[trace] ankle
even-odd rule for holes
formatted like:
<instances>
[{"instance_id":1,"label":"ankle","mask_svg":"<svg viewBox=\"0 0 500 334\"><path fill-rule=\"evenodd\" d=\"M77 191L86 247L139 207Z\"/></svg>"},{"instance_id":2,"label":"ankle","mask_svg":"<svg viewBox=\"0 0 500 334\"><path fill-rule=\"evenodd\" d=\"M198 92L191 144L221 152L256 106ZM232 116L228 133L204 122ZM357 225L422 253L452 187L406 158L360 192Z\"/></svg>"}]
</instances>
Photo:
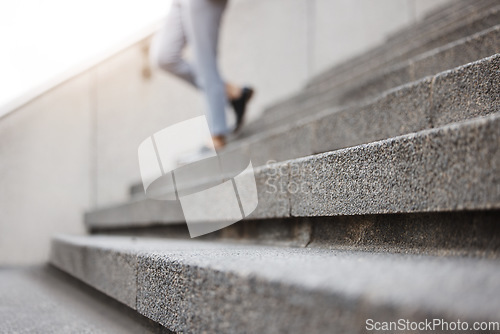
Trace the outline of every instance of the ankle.
<instances>
[{"instance_id":1,"label":"ankle","mask_svg":"<svg viewBox=\"0 0 500 334\"><path fill-rule=\"evenodd\" d=\"M219 135L215 136L212 136L212 138L213 144L215 149L218 150L222 149L226 144L226 139L224 135Z\"/></svg>"},{"instance_id":2,"label":"ankle","mask_svg":"<svg viewBox=\"0 0 500 334\"><path fill-rule=\"evenodd\" d=\"M235 85L230 83L226 83L226 94L228 99L233 100L239 98L241 95L241 91L242 91L241 87Z\"/></svg>"}]
</instances>

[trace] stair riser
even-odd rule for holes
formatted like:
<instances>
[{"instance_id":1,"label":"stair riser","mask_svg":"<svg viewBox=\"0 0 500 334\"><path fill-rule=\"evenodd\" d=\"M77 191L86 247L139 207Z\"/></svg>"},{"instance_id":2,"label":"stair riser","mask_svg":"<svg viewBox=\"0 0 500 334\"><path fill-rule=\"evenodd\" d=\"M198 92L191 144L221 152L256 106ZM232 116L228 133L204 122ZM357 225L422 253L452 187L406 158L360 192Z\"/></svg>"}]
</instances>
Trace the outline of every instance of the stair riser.
<instances>
[{"instance_id":1,"label":"stair riser","mask_svg":"<svg viewBox=\"0 0 500 334\"><path fill-rule=\"evenodd\" d=\"M409 26L400 30L395 34L389 36L385 44L379 48L384 48L395 45L408 43L408 41L414 40L415 36L424 35L429 33L429 31L436 30L436 26L440 27L454 21L460 21L469 16L474 12L485 11L489 8L498 5L494 0L486 0L484 1L463 1L451 3L449 6L438 8L432 16L426 17L421 21L414 25ZM375 49L357 56L348 61L338 65L327 71L316 76L309 82L308 87L320 84L324 81L337 76L353 67L353 63L362 63L373 59L375 55L381 54Z\"/></svg>"},{"instance_id":2,"label":"stair riser","mask_svg":"<svg viewBox=\"0 0 500 334\"><path fill-rule=\"evenodd\" d=\"M400 45L388 42L379 47L351 59L342 66L342 70L324 74L323 79L307 85L307 89L313 89L324 86L330 87L336 84L348 81L350 77L359 75L367 72L379 70L402 61L405 61L422 53L427 52L435 48L472 35L481 31L497 25L500 20L500 6L497 6L476 14L470 15L463 19L453 23L437 29L433 32L423 36L419 39L407 39Z\"/></svg>"},{"instance_id":3,"label":"stair riser","mask_svg":"<svg viewBox=\"0 0 500 334\"><path fill-rule=\"evenodd\" d=\"M87 247L82 244L69 244L60 242L53 240L51 246L50 262L55 266L89 285L134 309L136 308L136 274L137 258L135 254L131 254L125 250L122 252L115 252L102 248L95 248Z\"/></svg>"},{"instance_id":4,"label":"stair riser","mask_svg":"<svg viewBox=\"0 0 500 334\"><path fill-rule=\"evenodd\" d=\"M329 111L304 119L296 124L275 129L272 133L254 136L252 140L233 146L231 150L241 150L250 156L255 166L263 165L271 160L281 161L352 146L423 130L494 113L500 111L500 54L454 70L442 73L434 77L429 77L411 85L400 87L373 101L364 105Z\"/></svg>"},{"instance_id":5,"label":"stair riser","mask_svg":"<svg viewBox=\"0 0 500 334\"><path fill-rule=\"evenodd\" d=\"M130 225L137 226L150 226L159 223L176 223L185 221L183 212L179 202L173 201L161 201L145 198L144 191L142 188L141 196L137 196L138 199L128 203L125 206L121 205L114 207L103 208L84 213L84 220L88 228L91 229L95 226L112 229Z\"/></svg>"},{"instance_id":6,"label":"stair riser","mask_svg":"<svg viewBox=\"0 0 500 334\"><path fill-rule=\"evenodd\" d=\"M304 186L304 190L296 193L289 192L287 196L290 204L290 215L295 216L351 215L366 214L491 209L500 207L500 153L498 149L500 142L500 118L496 117L480 122L458 126L371 144L329 154L314 156L310 158L297 160L290 167L300 171L299 176L293 178L293 182Z\"/></svg>"},{"instance_id":7,"label":"stair riser","mask_svg":"<svg viewBox=\"0 0 500 334\"><path fill-rule=\"evenodd\" d=\"M456 8L455 4L450 5L444 10L440 10L435 19L430 21L424 20L416 25L409 26L388 39L385 44L378 48L358 56L342 64L336 66L330 70L317 76L310 81L308 87L320 84L324 81L329 80L333 77L337 77L346 71L349 72L356 64L360 64L372 61L382 54L387 57L386 53L391 47L395 47L407 45L409 41L414 41L419 40L416 38L425 39L440 34L441 30L453 23L458 24L472 17L478 16L492 8L498 6L497 0L488 0L486 1L470 1L462 8ZM441 15L448 11L447 15Z\"/></svg>"},{"instance_id":8,"label":"stair riser","mask_svg":"<svg viewBox=\"0 0 500 334\"><path fill-rule=\"evenodd\" d=\"M404 28L393 35L389 36L387 42L392 43L406 41L413 39L419 36L426 35L431 31L435 31L442 28L445 25L454 22L459 22L470 17L478 14L498 5L497 0L474 0L472 1L461 1L461 3L452 3L440 8L434 10L434 13L428 15L421 21L415 25Z\"/></svg>"},{"instance_id":9,"label":"stair riser","mask_svg":"<svg viewBox=\"0 0 500 334\"><path fill-rule=\"evenodd\" d=\"M249 127L260 127L270 128L290 119L290 114L295 119L312 114L336 105L344 105L375 96L387 90L421 78L441 72L480 59L487 57L500 52L500 27L496 28L440 49L381 71L369 72L363 75L350 77L347 82L335 83L331 86L326 85L308 90L264 115L263 118Z\"/></svg>"},{"instance_id":10,"label":"stair riser","mask_svg":"<svg viewBox=\"0 0 500 334\"><path fill-rule=\"evenodd\" d=\"M498 149L500 142L500 116L494 116L423 132L309 157L264 166L255 170L259 197L259 205L251 217L258 218L271 218L346 215L489 209L500 207L500 153Z\"/></svg>"},{"instance_id":11,"label":"stair riser","mask_svg":"<svg viewBox=\"0 0 500 334\"><path fill-rule=\"evenodd\" d=\"M370 96L374 96L392 88L429 76L484 58L500 53L500 25L485 33L469 38L459 43L449 47L437 49L436 51L424 54L405 63L400 66L393 67L374 76L345 90L341 95L338 103L343 104L349 103Z\"/></svg>"},{"instance_id":12,"label":"stair riser","mask_svg":"<svg viewBox=\"0 0 500 334\"><path fill-rule=\"evenodd\" d=\"M314 217L278 219L244 220L212 233L197 238L197 240L224 241L265 245L296 247L323 248L386 253L398 253L440 256L464 256L494 259L500 259L500 211L464 211L458 212L370 215L331 217ZM114 229L95 229L93 233L127 236L190 239L186 223L176 225L170 225Z\"/></svg>"},{"instance_id":13,"label":"stair riser","mask_svg":"<svg viewBox=\"0 0 500 334\"><path fill-rule=\"evenodd\" d=\"M500 208L500 153L498 149L500 142L500 116L495 115L479 119L360 146L265 166L255 169L255 173L259 202L256 210L250 215L249 219L351 215L363 215L397 213L440 212L460 210L487 210ZM135 220L141 219L141 225L156 222L147 209L137 213ZM163 212L166 217L169 213L163 201L153 201L150 205L156 205L155 212ZM99 228L100 220L90 220L88 215L86 224L92 228ZM106 210L122 210L126 205ZM171 224L177 222L168 220L160 223ZM98 211L93 217L98 218Z\"/></svg>"},{"instance_id":14,"label":"stair riser","mask_svg":"<svg viewBox=\"0 0 500 334\"><path fill-rule=\"evenodd\" d=\"M134 310L176 332L195 333L233 333L237 332L266 333L365 333L365 319L387 320L406 319L417 321L435 318L451 321L472 321L496 319L499 299L489 297L498 295L498 281L484 279L498 275L498 268L490 261L477 262L461 259L441 259L421 257L393 256L320 250L242 246L237 245L167 240L135 240L128 238L94 239L82 237L65 237L54 240L54 257L61 252L78 252L87 249L81 257L86 260L77 264L76 277L88 282L87 278L97 272L101 273L98 289L119 300L123 294L135 297ZM52 258L51 262L59 268L71 273L75 265L72 261ZM122 262L109 259L133 258L126 265L128 269L125 273Z\"/></svg>"}]
</instances>

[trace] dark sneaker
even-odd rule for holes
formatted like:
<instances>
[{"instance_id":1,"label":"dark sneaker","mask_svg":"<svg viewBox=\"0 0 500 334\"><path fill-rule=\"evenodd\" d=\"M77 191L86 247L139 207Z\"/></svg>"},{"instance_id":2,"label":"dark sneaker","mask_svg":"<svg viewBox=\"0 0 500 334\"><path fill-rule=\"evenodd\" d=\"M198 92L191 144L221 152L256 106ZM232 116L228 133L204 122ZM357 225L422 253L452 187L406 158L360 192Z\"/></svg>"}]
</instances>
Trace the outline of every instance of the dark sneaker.
<instances>
[{"instance_id":1,"label":"dark sneaker","mask_svg":"<svg viewBox=\"0 0 500 334\"><path fill-rule=\"evenodd\" d=\"M243 122L246 109L248 103L252 97L254 93L253 89L249 87L243 87L242 90L241 95L239 98L231 100L230 101L236 115L236 125L234 131L235 133L240 129Z\"/></svg>"}]
</instances>

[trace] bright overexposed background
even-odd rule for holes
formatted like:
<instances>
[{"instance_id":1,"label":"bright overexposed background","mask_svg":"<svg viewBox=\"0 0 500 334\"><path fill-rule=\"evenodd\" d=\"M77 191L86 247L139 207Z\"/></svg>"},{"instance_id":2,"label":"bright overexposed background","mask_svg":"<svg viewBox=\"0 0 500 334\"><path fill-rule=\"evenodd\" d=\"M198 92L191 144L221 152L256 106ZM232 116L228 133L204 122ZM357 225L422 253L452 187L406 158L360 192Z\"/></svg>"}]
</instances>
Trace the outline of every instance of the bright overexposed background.
<instances>
[{"instance_id":1,"label":"bright overexposed background","mask_svg":"<svg viewBox=\"0 0 500 334\"><path fill-rule=\"evenodd\" d=\"M166 14L171 0L1 0L0 8L0 117L15 106L15 101L21 99L31 92L42 89L50 83L64 78L65 73L89 64L138 35L151 31Z\"/></svg>"}]
</instances>

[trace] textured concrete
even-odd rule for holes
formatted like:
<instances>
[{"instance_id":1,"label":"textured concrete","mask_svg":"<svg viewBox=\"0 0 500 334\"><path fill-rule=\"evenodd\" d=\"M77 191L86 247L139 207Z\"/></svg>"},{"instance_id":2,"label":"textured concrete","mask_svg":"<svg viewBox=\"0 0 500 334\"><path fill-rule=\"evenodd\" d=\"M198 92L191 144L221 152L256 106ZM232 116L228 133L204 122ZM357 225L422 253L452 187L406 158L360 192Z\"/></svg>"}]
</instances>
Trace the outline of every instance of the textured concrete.
<instances>
[{"instance_id":1,"label":"textured concrete","mask_svg":"<svg viewBox=\"0 0 500 334\"><path fill-rule=\"evenodd\" d=\"M316 115L304 117L294 123L286 124L235 142L229 148L233 150L240 148L249 154L255 166L264 164L270 160L281 161L308 155L371 142L464 120L495 113L500 110L499 69L500 55L495 55L464 66L458 67L450 71L446 71L394 89L383 94L374 99L356 106L327 110ZM500 30L496 27L492 32L497 35Z\"/></svg>"},{"instance_id":2,"label":"textured concrete","mask_svg":"<svg viewBox=\"0 0 500 334\"><path fill-rule=\"evenodd\" d=\"M137 226L145 224L150 225L156 222L175 222L184 221L184 215L179 202L169 201L161 201L145 198L145 196L141 196L141 198L132 200L125 205L118 205L105 207L85 213L85 221L89 227L93 226L93 222L99 222L99 227L104 228L111 228L129 225L131 223ZM142 187L142 195L144 192ZM148 217L146 221L144 217Z\"/></svg>"},{"instance_id":3,"label":"textured concrete","mask_svg":"<svg viewBox=\"0 0 500 334\"><path fill-rule=\"evenodd\" d=\"M300 172L292 181L301 186L301 191L289 192L292 216L310 216L442 211L476 209L500 208L500 181L498 169L500 165L499 137L500 115L494 115L489 117L391 139L295 160L296 167Z\"/></svg>"},{"instance_id":4,"label":"textured concrete","mask_svg":"<svg viewBox=\"0 0 500 334\"><path fill-rule=\"evenodd\" d=\"M117 254L104 249L87 248L85 244L73 244L71 248L64 244L53 242L50 257L53 264L59 267L64 267L68 273L79 278L86 283L130 307L135 309L136 273L136 258L125 251L121 253ZM90 267L94 270L85 270Z\"/></svg>"},{"instance_id":5,"label":"textured concrete","mask_svg":"<svg viewBox=\"0 0 500 334\"><path fill-rule=\"evenodd\" d=\"M87 73L74 78L58 89L53 90L25 105L15 112L0 119L0 264L27 264L38 263L46 259L49 251L50 236L57 231L71 233L82 233L82 212L90 207L91 180L89 171L91 151L88 140L90 133L92 118L92 109L87 96L91 82L91 76Z\"/></svg>"},{"instance_id":6,"label":"textured concrete","mask_svg":"<svg viewBox=\"0 0 500 334\"><path fill-rule=\"evenodd\" d=\"M356 62L362 66L366 65L373 66L373 62L378 63L394 56L394 52L389 51L403 47L407 47L413 43L422 39L428 39L432 36L441 34L443 29L449 29L450 25L466 21L469 19L472 14L485 11L499 4L494 0L478 0L456 1L450 1L446 3L430 0L419 0L415 2L415 13L418 17L423 14L419 11L424 7L430 9L434 6L434 12L413 24L397 31L395 34L391 34L384 44L380 47L376 48L352 58L352 64L348 61L337 65L314 78L310 81L310 85L320 84L323 80L332 78L350 70Z\"/></svg>"},{"instance_id":7,"label":"textured concrete","mask_svg":"<svg viewBox=\"0 0 500 334\"><path fill-rule=\"evenodd\" d=\"M448 2L442 1L440 5L436 7L436 1L432 0L420 0L415 2L415 15L420 18L416 24L404 28L400 30L395 34L391 35L388 39L389 42L402 41L411 39L415 37L441 28L453 22L457 22L466 18L473 14L486 10L497 5L496 0L455 0ZM421 12L427 9L427 13Z\"/></svg>"},{"instance_id":8,"label":"textured concrete","mask_svg":"<svg viewBox=\"0 0 500 334\"><path fill-rule=\"evenodd\" d=\"M485 8L483 2L490 2L489 7L494 6L490 1L481 1L468 0L468 5L464 7L462 1L436 1L417 0L394 3L391 9L405 7L409 12L400 10L387 25L397 25L404 17L403 13L408 16L412 24L401 27L389 36L379 47L358 54L354 57L349 57L353 62L349 61L347 57L339 64L319 74L310 81L310 85L314 85L332 77L355 72L357 66L364 70L392 56L401 49L411 46L414 42L427 39L441 30L452 22L459 22L473 11ZM358 40L363 40L374 31L387 28L383 26L370 26L372 19L380 14L380 8L376 8L374 3L370 5L374 7L366 6L357 6L358 13L348 14L335 20L355 20L362 15L365 22L359 22L358 25L372 30L368 31L355 30ZM340 8L344 11L335 11L335 4L327 1L320 1L316 8L319 19L325 22L338 14L342 15L351 8ZM339 45L327 40L327 32L334 36L343 30L333 32L328 25L324 27L319 27L316 36L316 40L321 40L326 46L315 48L321 52L333 50L333 45ZM427 12L433 9L437 11L437 15L431 19L424 17ZM373 41L364 41L368 45L372 45ZM323 55L319 54L319 65ZM345 44L352 42L344 39ZM391 56L390 49L394 51ZM412 38L407 38L409 33ZM380 20L377 25L381 24Z\"/></svg>"},{"instance_id":9,"label":"textured concrete","mask_svg":"<svg viewBox=\"0 0 500 334\"><path fill-rule=\"evenodd\" d=\"M259 202L256 209L249 217L256 218L289 217L291 208L286 188L290 181L290 165L286 163L277 164L276 163L268 165L269 168L263 168L255 169L255 174L254 172L257 187Z\"/></svg>"},{"instance_id":10,"label":"textured concrete","mask_svg":"<svg viewBox=\"0 0 500 334\"><path fill-rule=\"evenodd\" d=\"M445 256L467 256L494 259L500 259L500 237L499 210L489 211L466 211L427 213L416 213L315 217L294 217L251 220L244 220L217 231L197 238L197 240L214 240L258 244L338 249L374 252L383 252ZM114 235L176 238L186 239L190 238L186 224L156 226L115 229L101 229L94 231L100 234Z\"/></svg>"},{"instance_id":11,"label":"textured concrete","mask_svg":"<svg viewBox=\"0 0 500 334\"><path fill-rule=\"evenodd\" d=\"M475 33L489 28L498 24L500 20L500 7L498 5L484 12L475 13L470 16L466 20L460 21L448 28L443 30L447 34L441 34L430 39L418 46L410 49L405 52L401 52L393 61L400 61L440 46L455 40L469 36Z\"/></svg>"},{"instance_id":12,"label":"textured concrete","mask_svg":"<svg viewBox=\"0 0 500 334\"><path fill-rule=\"evenodd\" d=\"M426 76L435 74L444 70L449 69L496 54L500 53L500 46L498 42L500 33L500 24L470 36L439 47L415 57L411 61L411 72L413 80Z\"/></svg>"},{"instance_id":13,"label":"textured concrete","mask_svg":"<svg viewBox=\"0 0 500 334\"><path fill-rule=\"evenodd\" d=\"M49 235L55 232L81 232L81 213L91 208L119 203L127 199L129 186L140 178L136 154L137 147L142 139L164 127L202 112L202 97L178 80L154 70L150 72L147 65L147 49L148 39L144 39L76 76L65 81L0 120L0 182L4 190L0 197L1 209L0 218L0 263L26 263L39 261L47 256ZM351 30L338 24L355 24L351 22L331 20L321 22L321 32L316 28L313 0L235 0L230 2L225 18L221 36L221 67L227 79L238 84L251 84L257 86L257 92L248 112L249 119L256 117L263 106L286 96L302 87L316 70L314 59L328 59L317 52L328 52L332 60L348 56L359 50L359 38L349 40L357 47L347 45L333 49L328 46L314 45L315 34L334 30L344 32L327 41L333 45L339 45ZM380 40L394 28L413 22L412 15L415 5L401 5L395 0L390 0L376 8L378 21L366 20L366 35L363 40ZM371 0L333 4L347 12L373 5ZM382 7L389 5L405 11L398 15L397 24L383 17L393 17L394 12ZM352 33L359 37L362 28L355 26ZM259 25L255 24L254 18L259 18ZM417 0L406 0L411 4Z\"/></svg>"},{"instance_id":14,"label":"textured concrete","mask_svg":"<svg viewBox=\"0 0 500 334\"><path fill-rule=\"evenodd\" d=\"M364 3L348 1L342 2L326 0L318 0L313 2L312 7L314 18L311 29L314 31L312 47L313 74L318 74L328 69L332 63L339 63L376 45L383 43L386 35L398 30L413 21L411 5L412 1L386 0L377 3L368 1ZM350 27L348 34L343 28L348 24ZM383 19L391 16L390 20Z\"/></svg>"},{"instance_id":15,"label":"textured concrete","mask_svg":"<svg viewBox=\"0 0 500 334\"><path fill-rule=\"evenodd\" d=\"M340 64L336 64L334 67L311 80L308 87L316 87L328 84L332 80L356 75L401 61L446 44L473 34L498 24L498 20L494 21L498 14L498 2L494 1L486 1L487 4L482 5L485 1L474 1L472 0L467 10L461 11L457 11L455 15L451 15L447 20L436 20L435 22L429 23L424 20L409 28L413 37L405 36L406 32L402 31L403 38L399 40L394 38L387 41L381 46L371 49ZM428 26L431 28L424 31L418 28L422 26ZM458 2L453 2L451 7Z\"/></svg>"},{"instance_id":16,"label":"textured concrete","mask_svg":"<svg viewBox=\"0 0 500 334\"><path fill-rule=\"evenodd\" d=\"M315 131L313 135L315 139L315 145L311 153L324 152L396 136L430 128L428 114L431 107L431 79L425 79L416 83L401 87L381 96L375 100L358 107L349 108L333 113L325 113L313 121L315 125ZM447 91L453 94L454 91Z\"/></svg>"},{"instance_id":17,"label":"textured concrete","mask_svg":"<svg viewBox=\"0 0 500 334\"><path fill-rule=\"evenodd\" d=\"M497 261L462 258L442 258L389 254L376 254L317 249L235 245L209 242L119 237L91 237L66 236L56 239L55 243L84 245L88 248L104 248L120 254L124 249L133 250L137 257L137 311L174 331L218 333L326 333L363 333L366 318L394 321L401 318L416 320L439 318L465 321L484 320L498 321L500 305L500 283L496 278L500 273L500 267ZM94 270L91 266L83 270Z\"/></svg>"},{"instance_id":18,"label":"textured concrete","mask_svg":"<svg viewBox=\"0 0 500 334\"><path fill-rule=\"evenodd\" d=\"M233 150L237 150L241 148L248 154L254 166L260 166L273 161L283 161L295 157L299 157L308 155L314 152L316 146L314 137L315 133L315 128L317 124L309 118L306 118L294 123L280 126L258 134L230 144L229 149ZM288 133L288 136L284 136L283 133Z\"/></svg>"},{"instance_id":19,"label":"textured concrete","mask_svg":"<svg viewBox=\"0 0 500 334\"><path fill-rule=\"evenodd\" d=\"M447 44L409 59L405 58L399 63L393 62L384 67L362 73L358 75L350 75L345 78L336 76L325 83L302 91L296 95L274 106L266 112L262 118L250 126L246 131L249 133L256 132L271 128L279 124L292 120L335 106L355 103L360 100L369 98L395 87L433 75L495 54L500 53L500 45L498 41L500 37L500 27L498 25L473 35ZM290 117L296 113L298 117Z\"/></svg>"},{"instance_id":20,"label":"textured concrete","mask_svg":"<svg viewBox=\"0 0 500 334\"><path fill-rule=\"evenodd\" d=\"M499 222L500 212L493 210L491 211L465 211L430 213L344 216L324 218L307 218L306 221L312 226L309 247L322 247L381 252L391 252L425 254L441 256L467 256L484 257L498 260L500 256L500 226Z\"/></svg>"},{"instance_id":21,"label":"textured concrete","mask_svg":"<svg viewBox=\"0 0 500 334\"><path fill-rule=\"evenodd\" d=\"M93 139L95 152L94 197L94 205L112 205L128 198L128 184L135 178L140 176L139 165L137 159L137 149L143 139L164 128L189 118L201 115L203 111L202 98L196 91L172 77L154 70L150 78L143 77L142 70L148 58L141 44L124 50L95 68L95 82L93 97L96 110Z\"/></svg>"},{"instance_id":22,"label":"textured concrete","mask_svg":"<svg viewBox=\"0 0 500 334\"><path fill-rule=\"evenodd\" d=\"M447 123L459 121L467 119L471 117L488 115L500 111L500 55L496 55L481 63L476 66L467 66L458 68L436 77L434 79L432 95L432 109L430 115L433 126L440 126ZM451 93L452 89L460 91L456 94Z\"/></svg>"},{"instance_id":23,"label":"textured concrete","mask_svg":"<svg viewBox=\"0 0 500 334\"><path fill-rule=\"evenodd\" d=\"M350 82L346 82L342 87L336 87L340 92L339 103L345 103L375 95L394 87L429 76L496 54L500 53L500 43L497 42L500 38L500 25L491 28L468 37L455 41L419 55L409 60L405 60L401 63L366 74Z\"/></svg>"},{"instance_id":24,"label":"textured concrete","mask_svg":"<svg viewBox=\"0 0 500 334\"><path fill-rule=\"evenodd\" d=\"M422 212L435 212L461 210L498 209L500 205L500 181L499 177L500 155L498 150L500 115L490 116L381 141L340 150L263 166L255 169L259 203L251 218L279 218L291 216L324 216ZM148 212L143 212L142 221L146 225L154 222ZM100 222L87 220L89 227L99 228ZM129 204L125 203L114 210L127 210ZM157 201L159 211L163 202ZM134 226L134 222L123 225ZM174 223L168 219L165 224Z\"/></svg>"},{"instance_id":25,"label":"textured concrete","mask_svg":"<svg viewBox=\"0 0 500 334\"><path fill-rule=\"evenodd\" d=\"M1 301L0 314L0 333L63 333L162 333L172 333L165 328L140 315L112 299L101 294L71 277L52 267L46 266L38 266L34 267L6 267L0 268L0 297Z\"/></svg>"},{"instance_id":26,"label":"textured concrete","mask_svg":"<svg viewBox=\"0 0 500 334\"><path fill-rule=\"evenodd\" d=\"M269 125L273 126L292 113L301 111L305 114L309 113L308 109L315 105L317 111L333 104L343 103L347 99L354 101L361 96L371 93L380 92L395 85L404 83L404 75L414 79L436 72L428 72L422 76L414 77L414 72L403 69L401 65L395 66L394 64L402 63L439 47L467 37L498 24L498 20L500 7L495 6L495 2L489 1L470 2L468 10L459 11L459 15L452 15L442 22L438 20L431 24L434 28L430 31L419 32L418 27L427 25L424 20L412 28L411 31L416 31L417 36L397 42L388 42L358 56L353 57L311 81L306 91L282 100L266 110L260 119L246 129L247 133L254 133ZM491 55L496 51L484 50L488 43L481 48L475 51L467 59L467 53L456 52L464 58L463 62L444 63L441 59L437 61L441 67L440 71ZM355 87L361 84L366 85L368 89L365 94L363 87ZM387 78L387 70L395 71ZM349 85L354 85L350 90L344 91ZM377 87L376 82L384 82L381 86ZM371 79L376 81L370 85ZM337 91L332 93L334 86ZM372 77L378 75L378 80ZM311 96L312 102L306 96ZM400 71L398 78L396 71ZM320 103L321 98L325 101ZM326 94L317 93L322 92Z\"/></svg>"}]
</instances>

